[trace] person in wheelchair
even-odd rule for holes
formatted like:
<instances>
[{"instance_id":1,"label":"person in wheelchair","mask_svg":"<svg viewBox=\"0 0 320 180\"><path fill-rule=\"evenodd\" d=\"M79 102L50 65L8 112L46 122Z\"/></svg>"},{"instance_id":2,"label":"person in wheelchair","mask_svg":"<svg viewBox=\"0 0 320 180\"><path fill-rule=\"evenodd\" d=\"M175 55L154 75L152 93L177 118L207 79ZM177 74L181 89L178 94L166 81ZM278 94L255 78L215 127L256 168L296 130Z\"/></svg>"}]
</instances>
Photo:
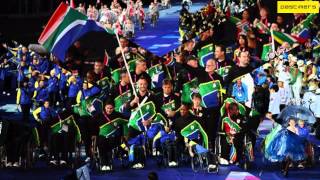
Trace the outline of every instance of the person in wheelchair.
<instances>
[{"instance_id":1,"label":"person in wheelchair","mask_svg":"<svg viewBox=\"0 0 320 180\"><path fill-rule=\"evenodd\" d=\"M114 103L112 100L108 100L105 105L105 107L104 111L98 119L98 123L100 128L99 131L98 141L97 145L98 145L100 159L101 171L108 171L112 170L112 164L113 160L112 157L112 151L117 147L121 146L122 138L124 135L124 128L127 124L127 120L125 120L121 114L115 111L114 110Z\"/></svg>"},{"instance_id":2,"label":"person in wheelchair","mask_svg":"<svg viewBox=\"0 0 320 180\"><path fill-rule=\"evenodd\" d=\"M168 166L170 167L174 167L178 165L177 162L177 149L175 139L176 141L176 134L169 126L165 126L163 131L161 129L153 139L153 146L154 152L156 148L160 146L163 151L162 150L163 155L163 157L165 153L167 156Z\"/></svg>"},{"instance_id":3,"label":"person in wheelchair","mask_svg":"<svg viewBox=\"0 0 320 180\"><path fill-rule=\"evenodd\" d=\"M192 122L196 117L191 114L189 110L190 110L190 105L185 103L182 103L179 109L179 113L176 113L176 119L175 117L171 127L175 132L179 132L186 126ZM177 150L181 156L177 157L180 159L178 160L181 160L186 148L185 145L184 138L180 133L176 133L176 142Z\"/></svg>"},{"instance_id":4,"label":"person in wheelchair","mask_svg":"<svg viewBox=\"0 0 320 180\"><path fill-rule=\"evenodd\" d=\"M37 128L39 133L40 143L40 152L41 150L39 157L43 157L48 152L49 140L49 132L50 124L55 117L57 117L57 114L53 108L51 107L50 106L49 100L45 100L43 105L33 111L33 116L37 123Z\"/></svg>"},{"instance_id":5,"label":"person in wheelchair","mask_svg":"<svg viewBox=\"0 0 320 180\"><path fill-rule=\"evenodd\" d=\"M189 154L192 159L192 167L194 171L197 171L196 162L200 161L199 162L200 167L205 168L209 172L213 172L217 170L217 167L216 162L212 154L209 149L209 142L207 134L204 129L201 125L197 120L195 120L189 124L182 129L180 134L184 137L185 145L188 148Z\"/></svg>"},{"instance_id":6,"label":"person in wheelchair","mask_svg":"<svg viewBox=\"0 0 320 180\"><path fill-rule=\"evenodd\" d=\"M221 143L223 151L219 160L220 164L225 165L236 163L237 165L243 155L243 151L244 135L247 130L245 117L239 112L239 104L235 101L236 102L231 102L227 108L226 106L226 115L222 120L222 129L225 133L225 137L221 138Z\"/></svg>"},{"instance_id":7,"label":"person in wheelchair","mask_svg":"<svg viewBox=\"0 0 320 180\"><path fill-rule=\"evenodd\" d=\"M67 165L68 155L69 152L71 156L71 153L75 151L75 146L76 141L80 142L81 138L81 137L78 125L76 124L72 114L71 114L67 111L60 111L62 112L58 112L58 116L54 118L52 122L50 122L50 131L49 135L50 151L50 159L49 163L54 166L59 165L63 166Z\"/></svg>"},{"instance_id":8,"label":"person in wheelchair","mask_svg":"<svg viewBox=\"0 0 320 180\"><path fill-rule=\"evenodd\" d=\"M26 157L26 153L25 152L27 145L28 141L30 141L31 129L28 125L20 123L12 122L8 122L8 125L6 126L7 130L3 129L1 130L7 132L6 136L5 145L7 159L7 163L4 165L7 167L12 167L16 168L20 167L19 158L21 157L22 159ZM2 128L5 128L4 123ZM2 161L2 156L1 159Z\"/></svg>"}]
</instances>

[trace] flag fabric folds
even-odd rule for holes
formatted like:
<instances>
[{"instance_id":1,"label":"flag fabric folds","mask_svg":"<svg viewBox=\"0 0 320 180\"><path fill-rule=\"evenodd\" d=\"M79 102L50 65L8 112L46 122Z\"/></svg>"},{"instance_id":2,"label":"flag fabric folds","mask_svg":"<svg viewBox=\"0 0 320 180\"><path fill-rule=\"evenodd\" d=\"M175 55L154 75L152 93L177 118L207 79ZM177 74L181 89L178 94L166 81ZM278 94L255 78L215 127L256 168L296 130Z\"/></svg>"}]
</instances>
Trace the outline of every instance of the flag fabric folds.
<instances>
[{"instance_id":1,"label":"flag fabric folds","mask_svg":"<svg viewBox=\"0 0 320 180\"><path fill-rule=\"evenodd\" d=\"M129 121L129 126L133 127L135 129L140 131L144 131L145 129L142 123L143 120L148 120L153 118L156 114L155 106L153 102L151 101L148 102L143 104L142 104L132 112Z\"/></svg>"},{"instance_id":2,"label":"flag fabric folds","mask_svg":"<svg viewBox=\"0 0 320 180\"><path fill-rule=\"evenodd\" d=\"M175 100L173 100L169 102L163 105L162 105L161 109L165 112L168 110L174 111L176 108L176 104Z\"/></svg>"},{"instance_id":3,"label":"flag fabric folds","mask_svg":"<svg viewBox=\"0 0 320 180\"><path fill-rule=\"evenodd\" d=\"M206 63L209 59L214 57L213 50L214 52L214 46L212 43L204 46L198 51L199 63L202 67L205 67Z\"/></svg>"},{"instance_id":4,"label":"flag fabric folds","mask_svg":"<svg viewBox=\"0 0 320 180\"><path fill-rule=\"evenodd\" d=\"M272 49L271 43L267 43L269 44L265 44L264 43L263 48L261 56L261 59L264 61L268 61L269 57L268 59L268 54Z\"/></svg>"},{"instance_id":5,"label":"flag fabric folds","mask_svg":"<svg viewBox=\"0 0 320 180\"><path fill-rule=\"evenodd\" d=\"M318 14L309 14L306 18L297 25L292 28L291 31L292 36L296 37L302 43L304 43L310 36L310 27L312 23L312 22L317 15Z\"/></svg>"},{"instance_id":6,"label":"flag fabric folds","mask_svg":"<svg viewBox=\"0 0 320 180\"><path fill-rule=\"evenodd\" d=\"M231 98L228 98L224 100L224 103L220 110L221 116L222 117L228 112L226 112L227 110L225 109L228 109L230 104L232 103L236 103L238 104L239 112L241 115L245 115L246 113L246 108L242 104L237 102L235 99Z\"/></svg>"},{"instance_id":7,"label":"flag fabric folds","mask_svg":"<svg viewBox=\"0 0 320 180\"><path fill-rule=\"evenodd\" d=\"M219 80L215 80L217 81L212 81L205 83L201 83L199 86L199 92L202 98L202 105L206 108L208 108L215 107L219 105L219 93L221 89L221 85Z\"/></svg>"},{"instance_id":8,"label":"flag fabric folds","mask_svg":"<svg viewBox=\"0 0 320 180\"><path fill-rule=\"evenodd\" d=\"M279 44L283 44L284 42L288 42L291 46L296 43L298 43L297 39L290 35L289 34L277 31L273 31L273 34L272 32L275 41L279 43Z\"/></svg>"},{"instance_id":9,"label":"flag fabric folds","mask_svg":"<svg viewBox=\"0 0 320 180\"><path fill-rule=\"evenodd\" d=\"M222 67L214 71L222 77L224 77L228 75L229 71L231 68L231 66L224 66L226 67Z\"/></svg>"},{"instance_id":10,"label":"flag fabric folds","mask_svg":"<svg viewBox=\"0 0 320 180\"><path fill-rule=\"evenodd\" d=\"M198 139L199 137L200 134L203 141L203 147L207 149L208 149L208 137L202 126L200 125L198 121L194 120L194 121L185 127L181 130L181 135L186 138L190 140Z\"/></svg>"},{"instance_id":11,"label":"flag fabric folds","mask_svg":"<svg viewBox=\"0 0 320 180\"><path fill-rule=\"evenodd\" d=\"M89 32L101 32L105 31L111 34L115 33L109 29L105 29L102 25L97 22L93 20L89 20L88 17L74 9L64 3L61 3L52 16L40 36L38 42L46 48L49 51L53 53L60 61L64 61L66 52L69 47L77 40L84 35Z\"/></svg>"},{"instance_id":12,"label":"flag fabric folds","mask_svg":"<svg viewBox=\"0 0 320 180\"><path fill-rule=\"evenodd\" d=\"M132 95L130 90L127 91L121 94L114 99L115 106L115 110L116 112L120 112L120 113L124 111L124 104L125 104L131 100L131 95Z\"/></svg>"},{"instance_id":13,"label":"flag fabric folds","mask_svg":"<svg viewBox=\"0 0 320 180\"><path fill-rule=\"evenodd\" d=\"M122 131L126 132L128 121L125 119L119 118L117 118L113 120L101 126L100 125L99 131L99 135L106 138L110 137L111 135L117 131L117 129L118 129L122 126L124 130Z\"/></svg>"},{"instance_id":14,"label":"flag fabric folds","mask_svg":"<svg viewBox=\"0 0 320 180\"><path fill-rule=\"evenodd\" d=\"M162 82L166 77L166 72L165 72L163 67L162 64L158 64L156 65L155 65L151 67L147 70L147 72L150 76L152 81L151 87L154 88L161 88L162 86Z\"/></svg>"},{"instance_id":15,"label":"flag fabric folds","mask_svg":"<svg viewBox=\"0 0 320 180\"><path fill-rule=\"evenodd\" d=\"M192 95L194 92L198 92L198 80L199 79L195 78L193 79L189 82L184 83L183 85L182 92L181 101L185 103L191 103L192 101Z\"/></svg>"},{"instance_id":16,"label":"flag fabric folds","mask_svg":"<svg viewBox=\"0 0 320 180\"><path fill-rule=\"evenodd\" d=\"M73 115L69 116L67 118L60 121L56 123L51 126L51 131L53 134L60 133L63 131L67 132L69 131L69 127L71 127L75 129L76 136L75 137L77 142L80 142L81 140L81 135L80 130L77 124L74 119Z\"/></svg>"},{"instance_id":17,"label":"flag fabric folds","mask_svg":"<svg viewBox=\"0 0 320 180\"><path fill-rule=\"evenodd\" d=\"M111 72L112 76L112 79L116 85L117 84L121 81L120 80L121 68L117 68L119 69L116 69Z\"/></svg>"},{"instance_id":18,"label":"flag fabric folds","mask_svg":"<svg viewBox=\"0 0 320 180\"><path fill-rule=\"evenodd\" d=\"M235 162L237 159L237 154L235 146L232 144L230 152L230 161Z\"/></svg>"}]
</instances>

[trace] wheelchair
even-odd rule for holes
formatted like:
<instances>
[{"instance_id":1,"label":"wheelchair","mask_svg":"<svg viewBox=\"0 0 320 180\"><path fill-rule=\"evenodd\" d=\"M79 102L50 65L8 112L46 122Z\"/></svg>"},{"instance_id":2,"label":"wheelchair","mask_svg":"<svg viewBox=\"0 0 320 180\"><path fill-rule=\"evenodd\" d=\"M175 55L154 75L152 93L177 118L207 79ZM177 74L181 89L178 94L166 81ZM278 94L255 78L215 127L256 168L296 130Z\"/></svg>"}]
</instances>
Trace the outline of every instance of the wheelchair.
<instances>
[{"instance_id":1,"label":"wheelchair","mask_svg":"<svg viewBox=\"0 0 320 180\"><path fill-rule=\"evenodd\" d=\"M34 153L36 148L38 144L35 135L37 134L33 131L36 129L28 124L18 122L11 120L1 120L0 123L0 167L5 167L8 162L8 147L9 151L13 148L16 152L18 157L17 162L21 168L26 169L32 168L34 166L36 158ZM10 141L14 144L10 144L9 140Z\"/></svg>"},{"instance_id":2,"label":"wheelchair","mask_svg":"<svg viewBox=\"0 0 320 180\"><path fill-rule=\"evenodd\" d=\"M4 120L0 120L0 168L1 168L5 167L7 162L6 153L5 143L7 139L7 134L9 123L9 122Z\"/></svg>"},{"instance_id":3,"label":"wheelchair","mask_svg":"<svg viewBox=\"0 0 320 180\"><path fill-rule=\"evenodd\" d=\"M177 165L171 167L175 167L179 166L178 155L177 146L175 142L170 141L166 141L164 144L160 145L156 148L156 158L157 164L160 168L161 166L166 167L170 167L169 164L170 150L174 150L173 151L174 154L170 154L175 157L176 157L176 161Z\"/></svg>"},{"instance_id":4,"label":"wheelchair","mask_svg":"<svg viewBox=\"0 0 320 180\"><path fill-rule=\"evenodd\" d=\"M112 152L111 157L112 161L110 164L110 171L114 170L113 169L113 161L117 158L120 162L121 167L125 169L129 167L130 165L129 160L128 153L121 145L112 149ZM99 172L101 172L102 165L100 153L99 149L97 145L97 141L95 138L92 144L93 160L92 165L93 163L93 168L97 170Z\"/></svg>"},{"instance_id":5,"label":"wheelchair","mask_svg":"<svg viewBox=\"0 0 320 180\"><path fill-rule=\"evenodd\" d=\"M194 150L194 155L195 156L191 157L191 166L193 171L195 172L199 172L201 170L206 171L208 168L209 163L207 153L209 152L199 153L198 153L194 145L192 148L193 152Z\"/></svg>"}]
</instances>

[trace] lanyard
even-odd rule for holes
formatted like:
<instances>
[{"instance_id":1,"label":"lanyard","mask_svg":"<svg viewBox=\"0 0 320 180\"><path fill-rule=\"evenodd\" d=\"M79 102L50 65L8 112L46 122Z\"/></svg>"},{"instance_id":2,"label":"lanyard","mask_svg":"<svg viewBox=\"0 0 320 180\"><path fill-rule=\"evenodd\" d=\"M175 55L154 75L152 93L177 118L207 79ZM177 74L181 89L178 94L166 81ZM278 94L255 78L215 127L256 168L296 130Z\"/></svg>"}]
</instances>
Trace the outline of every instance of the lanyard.
<instances>
[{"instance_id":1,"label":"lanyard","mask_svg":"<svg viewBox=\"0 0 320 180\"><path fill-rule=\"evenodd\" d=\"M189 72L187 73L189 81L191 81L191 74Z\"/></svg>"},{"instance_id":2,"label":"lanyard","mask_svg":"<svg viewBox=\"0 0 320 180\"><path fill-rule=\"evenodd\" d=\"M212 75L208 73L209 76L212 81L214 80L213 76Z\"/></svg>"},{"instance_id":3,"label":"lanyard","mask_svg":"<svg viewBox=\"0 0 320 180\"><path fill-rule=\"evenodd\" d=\"M120 83L119 86L118 85L120 95L122 95L122 88L120 87L122 87ZM125 93L128 89L128 85L126 85L125 88Z\"/></svg>"},{"instance_id":4,"label":"lanyard","mask_svg":"<svg viewBox=\"0 0 320 180\"><path fill-rule=\"evenodd\" d=\"M107 122L108 122L112 121L110 119L104 111L103 113L104 117L106 118Z\"/></svg>"}]
</instances>

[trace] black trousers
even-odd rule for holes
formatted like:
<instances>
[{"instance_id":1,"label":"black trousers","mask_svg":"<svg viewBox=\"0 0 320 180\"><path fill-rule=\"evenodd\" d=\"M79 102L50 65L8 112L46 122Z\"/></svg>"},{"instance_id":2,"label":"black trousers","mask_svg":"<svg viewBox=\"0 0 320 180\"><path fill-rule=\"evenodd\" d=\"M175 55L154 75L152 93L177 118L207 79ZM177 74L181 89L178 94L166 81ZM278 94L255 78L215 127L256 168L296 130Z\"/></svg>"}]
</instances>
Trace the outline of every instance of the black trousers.
<instances>
[{"instance_id":1,"label":"black trousers","mask_svg":"<svg viewBox=\"0 0 320 180\"><path fill-rule=\"evenodd\" d=\"M59 133L51 134L50 141L50 153L54 160L67 160L68 146L68 142L71 142L71 140L68 136L68 133L64 132ZM61 159L59 155L59 154L61 153Z\"/></svg>"},{"instance_id":2,"label":"black trousers","mask_svg":"<svg viewBox=\"0 0 320 180\"><path fill-rule=\"evenodd\" d=\"M12 88L11 89L12 85L12 78L13 80L12 76L6 76L4 80L3 81L3 91L8 92L6 93L11 92Z\"/></svg>"},{"instance_id":3,"label":"black trousers","mask_svg":"<svg viewBox=\"0 0 320 180\"><path fill-rule=\"evenodd\" d=\"M20 107L21 107L22 115L22 121L26 123L29 123L30 110L32 105L30 104L21 104Z\"/></svg>"},{"instance_id":4,"label":"black trousers","mask_svg":"<svg viewBox=\"0 0 320 180\"><path fill-rule=\"evenodd\" d=\"M30 139L31 134L31 130L30 128L23 125L10 123L8 128L8 135L6 143L6 150L7 154L8 162L18 162L20 157L24 158L26 154L27 148L27 144Z\"/></svg>"},{"instance_id":5,"label":"black trousers","mask_svg":"<svg viewBox=\"0 0 320 180\"><path fill-rule=\"evenodd\" d=\"M135 146L134 149L134 159L133 164L135 164L140 163L145 164L146 159L144 150L142 146Z\"/></svg>"},{"instance_id":6,"label":"black trousers","mask_svg":"<svg viewBox=\"0 0 320 180\"><path fill-rule=\"evenodd\" d=\"M91 152L92 144L92 136L96 136L98 132L97 127L97 121L91 117L82 117L78 118L78 123L80 130L82 138L82 139L84 142L86 153L86 154L88 157L92 157L92 150Z\"/></svg>"},{"instance_id":7,"label":"black trousers","mask_svg":"<svg viewBox=\"0 0 320 180\"><path fill-rule=\"evenodd\" d=\"M44 146L48 146L49 144L49 128L50 128L47 122L43 121L42 124L38 124L38 127L37 127L39 135L40 141L40 147L43 148Z\"/></svg>"},{"instance_id":8,"label":"black trousers","mask_svg":"<svg viewBox=\"0 0 320 180\"><path fill-rule=\"evenodd\" d=\"M168 156L168 160L169 162L173 161L177 162L177 147L175 142L171 141L166 141L163 145L162 143L162 148L166 151Z\"/></svg>"},{"instance_id":9,"label":"black trousers","mask_svg":"<svg viewBox=\"0 0 320 180\"><path fill-rule=\"evenodd\" d=\"M210 108L208 110L209 114L207 120L206 118L205 127L204 128L208 136L209 144L209 148L212 149L213 149L215 144L215 140L216 138L219 125L220 115L220 106L216 107Z\"/></svg>"},{"instance_id":10,"label":"black trousers","mask_svg":"<svg viewBox=\"0 0 320 180\"><path fill-rule=\"evenodd\" d=\"M118 146L119 146L121 141L121 137L111 137L107 138L100 136L98 138L98 144L99 153L101 161L101 165L112 165L113 160L112 157L112 150Z\"/></svg>"}]
</instances>

